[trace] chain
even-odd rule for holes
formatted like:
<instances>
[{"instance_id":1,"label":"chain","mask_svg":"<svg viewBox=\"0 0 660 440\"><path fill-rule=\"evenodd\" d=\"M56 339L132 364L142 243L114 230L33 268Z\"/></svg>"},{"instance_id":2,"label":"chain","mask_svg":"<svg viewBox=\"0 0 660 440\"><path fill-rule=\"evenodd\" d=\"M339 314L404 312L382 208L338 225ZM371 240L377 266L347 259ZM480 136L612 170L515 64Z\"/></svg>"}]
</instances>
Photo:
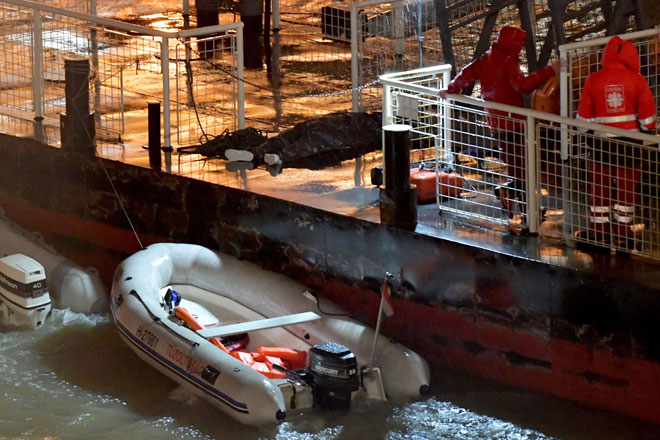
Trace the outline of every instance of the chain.
<instances>
[{"instance_id":1,"label":"chain","mask_svg":"<svg viewBox=\"0 0 660 440\"><path fill-rule=\"evenodd\" d=\"M317 94L312 94L294 95L282 96L288 98L314 98L318 97L321 98L325 97L338 96L354 92L355 91L359 91L363 89L368 88L380 82L377 80L372 80L374 81L352 88L334 92Z\"/></svg>"}]
</instances>

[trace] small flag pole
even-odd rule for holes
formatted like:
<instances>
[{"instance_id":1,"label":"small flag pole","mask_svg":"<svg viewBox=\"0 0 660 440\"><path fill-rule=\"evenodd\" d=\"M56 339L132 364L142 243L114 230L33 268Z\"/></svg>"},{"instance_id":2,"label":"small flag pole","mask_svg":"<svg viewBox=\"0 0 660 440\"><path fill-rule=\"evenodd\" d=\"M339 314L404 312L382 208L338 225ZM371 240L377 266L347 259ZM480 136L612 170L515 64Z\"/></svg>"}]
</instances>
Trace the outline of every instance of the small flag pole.
<instances>
[{"instance_id":1,"label":"small flag pole","mask_svg":"<svg viewBox=\"0 0 660 440\"><path fill-rule=\"evenodd\" d=\"M383 311L385 304L386 298L386 294L385 289L389 289L389 284L393 278L392 274L386 271L385 279L381 288L381 296L375 331L370 360L368 364L370 368L373 364L375 358L377 342L383 315Z\"/></svg>"}]
</instances>

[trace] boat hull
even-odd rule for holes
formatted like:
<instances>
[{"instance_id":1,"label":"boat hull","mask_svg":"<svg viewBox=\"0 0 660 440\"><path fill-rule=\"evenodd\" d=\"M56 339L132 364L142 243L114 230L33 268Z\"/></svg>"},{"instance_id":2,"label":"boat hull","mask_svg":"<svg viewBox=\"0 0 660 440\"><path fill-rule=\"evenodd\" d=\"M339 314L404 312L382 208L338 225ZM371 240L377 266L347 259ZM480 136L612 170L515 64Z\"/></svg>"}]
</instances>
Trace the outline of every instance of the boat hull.
<instances>
[{"instance_id":1,"label":"boat hull","mask_svg":"<svg viewBox=\"0 0 660 440\"><path fill-rule=\"evenodd\" d=\"M151 245L127 259L118 266L112 285L111 304L114 320L125 341L143 359L163 373L210 401L230 416L243 423L260 424L278 421L286 411L286 403L278 385L285 381L268 379L218 348L197 333L171 319L163 304L163 290L169 288L176 289L187 302L197 305L196 300L213 312L225 323L241 322L247 318L246 310L262 319L317 310L323 316L321 320L290 325L283 329L272 329L250 334L250 338L258 342L253 346L283 346L305 351L313 346L330 341L343 344L355 354L360 369L371 361L371 346L376 336L373 330L348 317L347 313L323 298L316 298L302 285L284 276L264 270L251 263L195 245L185 244L161 243ZM408 399L418 397L429 388L430 374L428 364L413 351L382 336L378 336L374 360L370 367L379 367L386 396L391 399ZM209 371L215 376L210 380Z\"/></svg>"},{"instance_id":2,"label":"boat hull","mask_svg":"<svg viewBox=\"0 0 660 440\"><path fill-rule=\"evenodd\" d=\"M395 314L383 322L382 332L408 346L434 364L468 372L509 385L552 393L581 403L660 423L660 383L660 301L657 265L633 258L594 254L588 257L536 239L510 238L492 234L485 241L464 232L463 228L430 231L419 226L416 232L405 232L374 223L283 200L110 161L104 161L143 244L170 240L202 244L280 271L337 303L361 321L375 325L379 301L378 291L385 271L395 273L393 296ZM77 263L96 267L109 286L115 266L140 248L97 158L86 159L27 140L0 135L0 163L14 165L0 174L0 204L11 219L30 231L39 231L46 241ZM446 222L434 212L434 222Z\"/></svg>"}]
</instances>

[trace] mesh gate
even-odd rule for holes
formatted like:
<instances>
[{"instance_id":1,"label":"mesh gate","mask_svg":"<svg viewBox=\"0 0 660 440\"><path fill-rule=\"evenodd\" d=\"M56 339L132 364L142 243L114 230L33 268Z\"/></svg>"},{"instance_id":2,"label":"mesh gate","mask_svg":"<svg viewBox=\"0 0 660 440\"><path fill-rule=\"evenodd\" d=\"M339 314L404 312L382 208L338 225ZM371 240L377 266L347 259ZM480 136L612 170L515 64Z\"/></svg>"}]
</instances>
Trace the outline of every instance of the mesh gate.
<instances>
[{"instance_id":1,"label":"mesh gate","mask_svg":"<svg viewBox=\"0 0 660 440\"><path fill-rule=\"evenodd\" d=\"M175 51L176 95L176 119L177 143L182 146L204 143L226 130L234 131L238 128L235 116L237 109L237 60L235 35L230 34L197 39L196 44L177 44ZM214 46L214 50L201 57L198 49L202 45Z\"/></svg>"}]
</instances>

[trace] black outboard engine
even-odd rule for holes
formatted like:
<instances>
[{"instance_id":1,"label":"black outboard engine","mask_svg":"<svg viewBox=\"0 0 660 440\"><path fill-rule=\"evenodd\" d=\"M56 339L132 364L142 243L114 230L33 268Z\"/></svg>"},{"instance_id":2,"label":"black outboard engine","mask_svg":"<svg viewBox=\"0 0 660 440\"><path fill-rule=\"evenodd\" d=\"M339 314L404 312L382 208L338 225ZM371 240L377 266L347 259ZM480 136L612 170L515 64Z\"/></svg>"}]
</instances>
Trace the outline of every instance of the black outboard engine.
<instances>
[{"instance_id":1,"label":"black outboard engine","mask_svg":"<svg viewBox=\"0 0 660 440\"><path fill-rule=\"evenodd\" d=\"M310 349L310 363L307 380L312 383L314 406L327 409L346 409L350 408L351 393L359 389L359 380L357 362L354 354L344 345L333 342L327 342L323 344L316 345Z\"/></svg>"}]
</instances>

